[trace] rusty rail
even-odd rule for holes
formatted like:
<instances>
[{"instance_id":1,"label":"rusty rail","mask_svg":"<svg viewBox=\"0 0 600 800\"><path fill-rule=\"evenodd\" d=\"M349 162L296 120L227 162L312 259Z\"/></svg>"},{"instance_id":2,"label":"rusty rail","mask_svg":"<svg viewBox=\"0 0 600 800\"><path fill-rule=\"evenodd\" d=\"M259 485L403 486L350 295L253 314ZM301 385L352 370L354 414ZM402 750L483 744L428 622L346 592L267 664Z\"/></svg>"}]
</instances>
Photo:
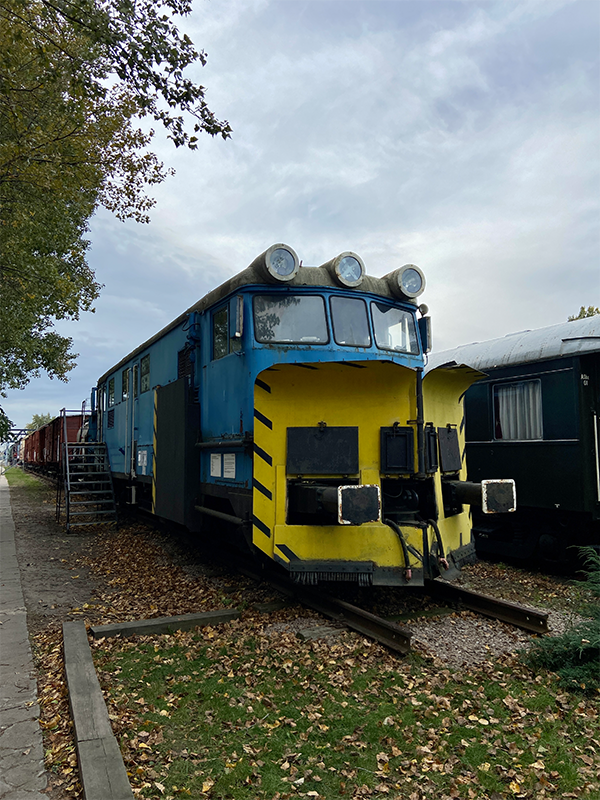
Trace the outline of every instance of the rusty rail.
<instances>
[{"instance_id":1,"label":"rusty rail","mask_svg":"<svg viewBox=\"0 0 600 800\"><path fill-rule=\"evenodd\" d=\"M396 623L382 618L358 607L324 593L309 589L301 585L266 572L261 574L246 566L237 565L238 571L255 580L265 581L283 594L318 612L331 619L339 622L347 627L373 639L401 654L407 654L410 650L411 633Z\"/></svg>"},{"instance_id":2,"label":"rusty rail","mask_svg":"<svg viewBox=\"0 0 600 800\"><path fill-rule=\"evenodd\" d=\"M402 654L410 653L411 632L395 623L382 618L351 604L325 594L318 593L304 589L294 594L300 602L318 611L328 617L342 623L349 628L374 639L389 648Z\"/></svg>"},{"instance_id":3,"label":"rusty rail","mask_svg":"<svg viewBox=\"0 0 600 800\"><path fill-rule=\"evenodd\" d=\"M425 581L425 589L431 596L451 602L456 602L468 609L489 617L494 618L535 633L548 633L548 614L532 608L471 591L439 579Z\"/></svg>"}]
</instances>

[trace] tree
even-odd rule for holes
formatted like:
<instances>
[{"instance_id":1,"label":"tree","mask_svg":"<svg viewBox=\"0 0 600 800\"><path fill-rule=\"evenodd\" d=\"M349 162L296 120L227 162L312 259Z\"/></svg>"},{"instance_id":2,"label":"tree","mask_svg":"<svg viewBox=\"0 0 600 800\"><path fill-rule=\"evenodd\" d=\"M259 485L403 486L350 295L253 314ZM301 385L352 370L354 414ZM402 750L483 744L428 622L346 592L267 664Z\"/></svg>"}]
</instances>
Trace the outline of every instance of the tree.
<instances>
[{"instance_id":1,"label":"tree","mask_svg":"<svg viewBox=\"0 0 600 800\"><path fill-rule=\"evenodd\" d=\"M21 388L41 370L64 381L76 362L69 338L60 336L53 328L56 319L78 319L81 312L91 310L101 288L86 260L88 221L100 204L120 218L146 222L154 202L145 189L164 180L169 172L149 149L154 131L145 132L135 126L136 120L149 116L162 124L174 145L196 149L200 132L229 138L230 126L216 119L204 101L204 88L184 77L185 68L197 62L206 64L206 54L196 51L191 40L177 29L172 17L190 13L192 0L0 0L0 304L0 397L7 388ZM0 435L9 423L0 408Z\"/></svg>"},{"instance_id":2,"label":"tree","mask_svg":"<svg viewBox=\"0 0 600 800\"><path fill-rule=\"evenodd\" d=\"M586 309L583 305L579 311L578 315L570 316L568 317L568 321L573 321L588 318L600 314L600 308L596 307L590 306Z\"/></svg>"},{"instance_id":3,"label":"tree","mask_svg":"<svg viewBox=\"0 0 600 800\"><path fill-rule=\"evenodd\" d=\"M33 414L31 422L26 425L26 429L30 431L34 431L40 428L50 422L54 419L53 415L49 413L42 414Z\"/></svg>"}]
</instances>

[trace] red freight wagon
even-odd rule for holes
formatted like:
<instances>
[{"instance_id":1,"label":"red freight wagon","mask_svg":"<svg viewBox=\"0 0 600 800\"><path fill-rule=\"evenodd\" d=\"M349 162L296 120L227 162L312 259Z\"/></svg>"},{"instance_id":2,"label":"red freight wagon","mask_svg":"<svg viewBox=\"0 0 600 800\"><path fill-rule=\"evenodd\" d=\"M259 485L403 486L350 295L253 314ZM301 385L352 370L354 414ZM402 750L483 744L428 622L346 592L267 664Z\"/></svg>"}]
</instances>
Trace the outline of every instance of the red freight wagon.
<instances>
[{"instance_id":1,"label":"red freight wagon","mask_svg":"<svg viewBox=\"0 0 600 800\"><path fill-rule=\"evenodd\" d=\"M64 439L65 418L57 417L50 422L28 435L24 440L23 461L26 467L35 470L58 474L61 446ZM77 442L79 432L89 415L80 413L66 414L66 433L68 442Z\"/></svg>"}]
</instances>

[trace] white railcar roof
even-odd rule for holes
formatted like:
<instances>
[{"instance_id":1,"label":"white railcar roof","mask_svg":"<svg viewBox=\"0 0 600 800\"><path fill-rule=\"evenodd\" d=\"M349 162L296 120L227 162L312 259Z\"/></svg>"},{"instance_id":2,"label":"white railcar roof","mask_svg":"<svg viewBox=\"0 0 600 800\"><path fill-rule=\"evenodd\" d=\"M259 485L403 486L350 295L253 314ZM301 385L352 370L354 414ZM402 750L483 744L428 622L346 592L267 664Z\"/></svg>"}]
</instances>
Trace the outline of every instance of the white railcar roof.
<instances>
[{"instance_id":1,"label":"white railcar roof","mask_svg":"<svg viewBox=\"0 0 600 800\"><path fill-rule=\"evenodd\" d=\"M482 342L477 342L430 354L426 372L443 365L463 364L482 370L548 360L563 357L600 351L600 314L585 319L562 323L538 329L518 332L503 337Z\"/></svg>"}]
</instances>

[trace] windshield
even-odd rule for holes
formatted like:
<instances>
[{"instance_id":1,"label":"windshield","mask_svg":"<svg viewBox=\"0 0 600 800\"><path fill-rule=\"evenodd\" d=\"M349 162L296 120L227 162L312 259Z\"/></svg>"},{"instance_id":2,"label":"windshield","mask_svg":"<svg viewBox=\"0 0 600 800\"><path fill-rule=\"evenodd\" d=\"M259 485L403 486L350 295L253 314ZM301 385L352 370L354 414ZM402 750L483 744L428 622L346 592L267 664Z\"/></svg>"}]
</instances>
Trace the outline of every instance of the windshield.
<instances>
[{"instance_id":1,"label":"windshield","mask_svg":"<svg viewBox=\"0 0 600 800\"><path fill-rule=\"evenodd\" d=\"M326 320L324 300L321 296L299 295L254 296L254 317L255 337L258 342L299 343L327 343L329 339Z\"/></svg>"},{"instance_id":2,"label":"windshield","mask_svg":"<svg viewBox=\"0 0 600 800\"><path fill-rule=\"evenodd\" d=\"M333 296L330 301L334 335L335 340L337 344L351 346L363 346L368 347L372 344L369 328L366 303L360 298Z\"/></svg>"},{"instance_id":3,"label":"windshield","mask_svg":"<svg viewBox=\"0 0 600 800\"><path fill-rule=\"evenodd\" d=\"M419 352L413 315L395 307L372 301L371 306L375 338L377 346L383 349L415 354Z\"/></svg>"}]
</instances>

